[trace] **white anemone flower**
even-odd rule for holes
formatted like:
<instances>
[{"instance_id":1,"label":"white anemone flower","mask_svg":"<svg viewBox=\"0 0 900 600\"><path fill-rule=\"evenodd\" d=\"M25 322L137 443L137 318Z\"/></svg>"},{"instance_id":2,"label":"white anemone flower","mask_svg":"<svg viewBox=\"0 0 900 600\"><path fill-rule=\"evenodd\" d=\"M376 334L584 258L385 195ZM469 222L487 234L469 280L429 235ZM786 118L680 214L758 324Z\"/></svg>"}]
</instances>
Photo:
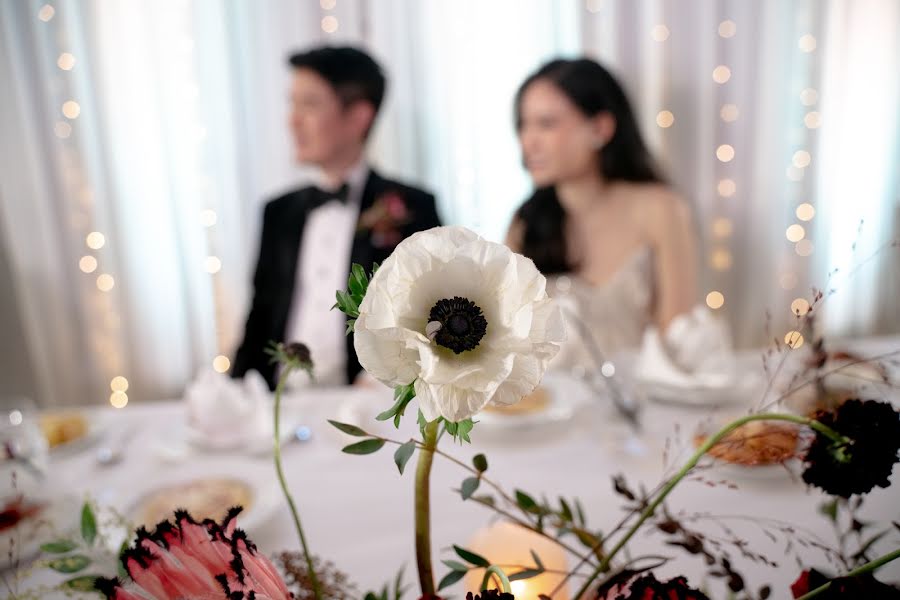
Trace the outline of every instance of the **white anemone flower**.
<instances>
[{"instance_id":1,"label":"white anemone flower","mask_svg":"<svg viewBox=\"0 0 900 600\"><path fill-rule=\"evenodd\" d=\"M511 405L533 391L566 336L560 310L545 291L546 280L531 261L500 244L489 242L464 227L439 227L412 235L401 243L371 278L355 324L354 346L361 364L371 375L391 387L413 383L421 412L429 422L441 416L452 423L470 418L487 405Z\"/></svg>"}]
</instances>

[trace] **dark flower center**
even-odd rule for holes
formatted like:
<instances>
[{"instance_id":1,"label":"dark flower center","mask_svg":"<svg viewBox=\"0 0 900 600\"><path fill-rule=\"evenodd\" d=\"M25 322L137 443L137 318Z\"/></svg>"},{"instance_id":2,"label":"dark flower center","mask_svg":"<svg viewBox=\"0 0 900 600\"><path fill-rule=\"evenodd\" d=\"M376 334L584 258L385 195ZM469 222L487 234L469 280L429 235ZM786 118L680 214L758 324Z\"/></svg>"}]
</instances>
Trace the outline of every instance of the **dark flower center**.
<instances>
[{"instance_id":1,"label":"dark flower center","mask_svg":"<svg viewBox=\"0 0 900 600\"><path fill-rule=\"evenodd\" d=\"M432 308L429 315L429 330L434 332L432 338L437 344L445 347L457 354L476 348L486 333L487 322L482 312L481 308L468 299L456 296L451 299L441 299Z\"/></svg>"}]
</instances>

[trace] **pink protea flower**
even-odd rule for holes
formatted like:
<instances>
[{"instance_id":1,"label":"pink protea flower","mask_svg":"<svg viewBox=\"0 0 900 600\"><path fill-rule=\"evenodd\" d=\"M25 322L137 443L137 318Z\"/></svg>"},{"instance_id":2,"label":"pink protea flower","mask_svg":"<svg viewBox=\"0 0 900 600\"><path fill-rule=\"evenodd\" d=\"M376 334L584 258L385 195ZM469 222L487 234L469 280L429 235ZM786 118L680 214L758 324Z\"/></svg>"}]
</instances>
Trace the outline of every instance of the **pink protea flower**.
<instances>
[{"instance_id":1,"label":"pink protea flower","mask_svg":"<svg viewBox=\"0 0 900 600\"><path fill-rule=\"evenodd\" d=\"M275 567L236 526L235 518L242 508L238 507L230 510L220 524L208 519L199 524L184 510L175 511L174 523L163 520L151 535L144 527L138 530L136 544L123 553L122 562L133 584L124 584L118 579L98 579L95 586L111 600L144 600L151 598L162 600L202 599L249 600L281 600L293 598Z\"/></svg>"}]
</instances>

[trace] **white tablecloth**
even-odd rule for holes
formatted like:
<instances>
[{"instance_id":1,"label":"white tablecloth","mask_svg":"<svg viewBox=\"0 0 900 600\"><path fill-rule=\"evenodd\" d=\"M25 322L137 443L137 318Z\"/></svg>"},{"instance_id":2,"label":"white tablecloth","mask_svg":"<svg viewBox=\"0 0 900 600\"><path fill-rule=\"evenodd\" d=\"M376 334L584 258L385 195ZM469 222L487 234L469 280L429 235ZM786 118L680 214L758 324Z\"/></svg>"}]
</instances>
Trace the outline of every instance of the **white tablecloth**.
<instances>
[{"instance_id":1,"label":"white tablecloth","mask_svg":"<svg viewBox=\"0 0 900 600\"><path fill-rule=\"evenodd\" d=\"M286 400L285 422L306 422L314 432L311 442L290 444L283 450L287 477L298 504L312 551L346 571L363 592L380 586L405 564L408 582L415 582L413 539L413 461L401 478L392 459L394 445L368 456L348 456L339 449L354 440L332 429L324 419L358 420L366 429L404 440L417 433L414 407L399 430L367 418L390 405L387 390L334 389L309 391ZM592 398L576 418L566 423L498 437L495 431L475 429L472 444L459 446L444 438L440 447L467 463L475 453L485 452L490 464L487 474L510 491L518 487L537 497L580 497L592 528L606 531L620 518L622 499L614 494L610 476L622 472L633 486L654 487L664 474L663 451L668 442L687 444L698 422L735 413L733 408L716 411L649 404L644 409L644 431L636 438L603 398ZM251 457L235 453L192 453L180 458L170 451L183 443L184 407L178 402L132 403L122 410L105 409L113 433L135 428L123 462L113 467L97 467L93 450L51 460L52 484L77 495L90 494L100 502L124 508L142 493L164 483L209 474L229 474L251 481L262 496L277 498L276 478L270 457ZM784 473L764 478L746 476L727 467L707 469L682 485L670 496L670 509L775 519L809 531L831 544L835 539L830 523L816 511L824 496ZM432 481L433 542L437 579L447 571L438 558L450 558L450 544L466 545L475 531L489 524L495 514L453 492L468 473L436 456ZM785 534L773 544L754 522L737 520L727 523L755 549L781 565L776 570L744 559L732 549L733 562L755 589L766 582L773 585L774 598L790 598L788 587L800 572L793 558L785 557ZM721 585L706 577L703 561L664 544L666 536L639 534L632 542L632 551L676 557L657 572L664 576L686 574L695 586L707 582L715 592ZM278 502L270 515L249 528L250 537L267 553L299 546L285 503ZM894 486L868 494L860 518L888 523L900 517L899 469L895 469ZM872 354L899 347L897 338L869 341L862 348ZM829 568L821 553L812 548L798 549L807 563ZM875 555L897 546L899 536L895 531L875 547ZM882 579L900 580L899 560L880 571ZM737 484L737 489L707 483L725 479ZM700 523L699 529L722 534L715 524ZM457 598L464 592L459 585L451 590Z\"/></svg>"}]
</instances>

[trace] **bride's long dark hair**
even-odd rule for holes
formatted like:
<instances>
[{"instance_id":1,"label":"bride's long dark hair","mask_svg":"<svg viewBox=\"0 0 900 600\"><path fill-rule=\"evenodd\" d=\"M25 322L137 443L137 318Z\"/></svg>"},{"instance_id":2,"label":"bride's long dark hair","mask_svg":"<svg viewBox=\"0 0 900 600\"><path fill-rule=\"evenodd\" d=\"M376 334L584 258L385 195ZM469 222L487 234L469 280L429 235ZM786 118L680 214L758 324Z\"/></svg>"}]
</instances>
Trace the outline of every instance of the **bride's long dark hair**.
<instances>
[{"instance_id":1,"label":"bride's long dark hair","mask_svg":"<svg viewBox=\"0 0 900 600\"><path fill-rule=\"evenodd\" d=\"M570 60L559 59L549 62L527 78L518 89L515 99L515 114L517 131L521 124L521 105L523 94L531 84L538 80L549 81L561 91L589 118L603 112L608 112L614 117L616 125L613 137L598 153L598 168L607 181L661 182L662 179L642 138L624 90L612 75L603 67L588 58ZM571 271L575 268L567 256L564 231L566 214L553 185L536 189L517 211L516 217L524 226L521 252L533 260L540 271L546 275Z\"/></svg>"}]
</instances>

